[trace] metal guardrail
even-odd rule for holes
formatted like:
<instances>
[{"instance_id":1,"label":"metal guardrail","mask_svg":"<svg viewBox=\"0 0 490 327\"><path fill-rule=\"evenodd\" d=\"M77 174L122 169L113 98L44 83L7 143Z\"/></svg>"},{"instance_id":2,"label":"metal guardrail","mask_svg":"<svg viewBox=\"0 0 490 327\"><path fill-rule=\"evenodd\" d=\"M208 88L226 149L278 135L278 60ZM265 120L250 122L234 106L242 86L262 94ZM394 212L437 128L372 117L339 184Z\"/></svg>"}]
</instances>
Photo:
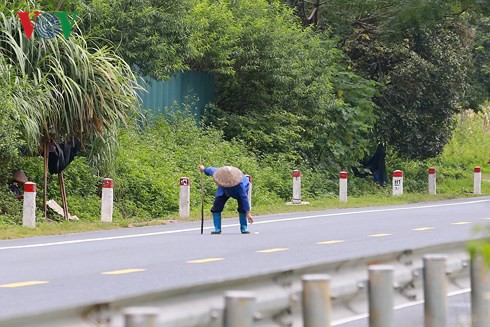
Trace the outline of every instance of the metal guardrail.
<instances>
[{"instance_id":1,"label":"metal guardrail","mask_svg":"<svg viewBox=\"0 0 490 327\"><path fill-rule=\"evenodd\" d=\"M91 305L60 309L55 311L0 321L0 326L17 327L25 326L48 327L68 326L73 327L109 327L136 326L137 324L128 325L128 320L123 319L129 310L134 310L154 312L156 324L150 326L173 326L177 327L198 326L224 326L225 294L229 291L246 291L255 293L254 325L259 326L301 326L301 309L302 277L306 275L319 274L328 274L330 282L333 321L368 312L368 265L392 265L395 291L395 305L423 299L423 257L428 254L444 254L447 258L448 291L469 288L469 255L466 249L466 242L457 242L422 248L410 249L371 256L321 264L282 271L277 271L255 276L203 285L197 285L176 289L117 299L107 303L95 303Z\"/></svg>"}]
</instances>

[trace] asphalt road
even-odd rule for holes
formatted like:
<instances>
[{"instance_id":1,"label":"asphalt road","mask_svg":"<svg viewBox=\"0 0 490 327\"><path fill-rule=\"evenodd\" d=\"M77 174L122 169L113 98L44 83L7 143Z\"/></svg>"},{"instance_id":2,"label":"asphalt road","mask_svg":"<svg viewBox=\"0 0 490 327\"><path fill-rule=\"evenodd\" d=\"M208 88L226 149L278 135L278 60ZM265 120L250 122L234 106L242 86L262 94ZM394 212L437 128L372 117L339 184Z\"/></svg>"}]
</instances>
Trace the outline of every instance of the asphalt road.
<instances>
[{"instance_id":1,"label":"asphalt road","mask_svg":"<svg viewBox=\"0 0 490 327\"><path fill-rule=\"evenodd\" d=\"M174 224L158 226L0 241L0 319L78 305L109 301L116 298L179 287L206 283L284 269L289 269L344 259L476 238L473 227L487 225L490 219L490 196L467 199L433 202L391 207L374 207L258 216L250 229L254 234L240 235L237 218L223 220L223 235L210 235L211 221L206 221L204 235L200 235L200 222Z\"/></svg>"}]
</instances>

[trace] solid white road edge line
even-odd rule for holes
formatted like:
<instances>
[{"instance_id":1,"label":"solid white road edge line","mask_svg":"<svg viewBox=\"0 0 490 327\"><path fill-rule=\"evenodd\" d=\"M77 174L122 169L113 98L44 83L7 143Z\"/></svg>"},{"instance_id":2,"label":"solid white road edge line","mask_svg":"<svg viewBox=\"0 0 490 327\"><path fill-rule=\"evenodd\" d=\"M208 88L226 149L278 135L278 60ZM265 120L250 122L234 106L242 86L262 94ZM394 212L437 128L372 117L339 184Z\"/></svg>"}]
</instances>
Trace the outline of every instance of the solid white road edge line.
<instances>
[{"instance_id":1,"label":"solid white road edge line","mask_svg":"<svg viewBox=\"0 0 490 327\"><path fill-rule=\"evenodd\" d=\"M327 217L364 214L367 213L386 212L408 210L425 209L450 206L464 205L468 205L486 202L490 202L490 198L484 200L480 200L451 203L408 207L390 208L354 211L315 215L267 220L266 221L254 222L254 224L265 224L291 221ZM0 250L6 250L32 248L83 243L116 240L123 239L172 234L194 231L199 231L200 227L198 228L192 228L168 231L135 234L118 236L95 238L66 241L55 242L24 245L0 247ZM229 224L227 225L223 225L222 228L239 226L239 224ZM211 229L214 227L206 227L203 229Z\"/></svg>"}]
</instances>

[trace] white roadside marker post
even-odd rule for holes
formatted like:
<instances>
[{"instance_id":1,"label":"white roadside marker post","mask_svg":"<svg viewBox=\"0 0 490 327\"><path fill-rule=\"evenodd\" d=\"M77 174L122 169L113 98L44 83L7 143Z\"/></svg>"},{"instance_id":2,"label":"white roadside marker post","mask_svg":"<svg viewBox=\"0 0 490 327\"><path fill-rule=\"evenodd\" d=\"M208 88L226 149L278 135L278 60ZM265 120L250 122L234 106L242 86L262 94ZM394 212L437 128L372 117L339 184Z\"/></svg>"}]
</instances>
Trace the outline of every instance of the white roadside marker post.
<instances>
[{"instance_id":1,"label":"white roadside marker post","mask_svg":"<svg viewBox=\"0 0 490 327\"><path fill-rule=\"evenodd\" d=\"M301 198L301 174L300 170L293 170L292 174L293 180L293 195L292 204L300 204L302 203Z\"/></svg>"},{"instance_id":2,"label":"white roadside marker post","mask_svg":"<svg viewBox=\"0 0 490 327\"><path fill-rule=\"evenodd\" d=\"M393 196L399 196L403 194L403 171L399 170L395 170L392 174L393 186L393 193L392 191Z\"/></svg>"},{"instance_id":3,"label":"white roadside marker post","mask_svg":"<svg viewBox=\"0 0 490 327\"><path fill-rule=\"evenodd\" d=\"M476 166L474 169L474 189L473 193L476 194L481 194L481 168L480 166Z\"/></svg>"},{"instance_id":4,"label":"white roadside marker post","mask_svg":"<svg viewBox=\"0 0 490 327\"><path fill-rule=\"evenodd\" d=\"M186 177L182 177L181 179L180 177L180 186L179 207L179 214L180 218L189 218L190 216L190 179Z\"/></svg>"},{"instance_id":5,"label":"white roadside marker post","mask_svg":"<svg viewBox=\"0 0 490 327\"><path fill-rule=\"evenodd\" d=\"M113 179L108 178L104 178L102 182L102 188L101 211L101 222L107 222L111 223L113 216L113 191L114 183Z\"/></svg>"},{"instance_id":6,"label":"white roadside marker post","mask_svg":"<svg viewBox=\"0 0 490 327\"><path fill-rule=\"evenodd\" d=\"M26 182L24 185L23 211L23 226L30 227L36 227L36 219L35 215L36 211L36 184L32 182Z\"/></svg>"},{"instance_id":7,"label":"white roadside marker post","mask_svg":"<svg viewBox=\"0 0 490 327\"><path fill-rule=\"evenodd\" d=\"M436 169L432 167L428 169L428 190L429 194L434 195L436 194Z\"/></svg>"},{"instance_id":8,"label":"white roadside marker post","mask_svg":"<svg viewBox=\"0 0 490 327\"><path fill-rule=\"evenodd\" d=\"M347 197L348 184L347 182L348 174L346 171L342 171L340 172L339 187L339 196L340 202L346 203L348 198Z\"/></svg>"}]
</instances>

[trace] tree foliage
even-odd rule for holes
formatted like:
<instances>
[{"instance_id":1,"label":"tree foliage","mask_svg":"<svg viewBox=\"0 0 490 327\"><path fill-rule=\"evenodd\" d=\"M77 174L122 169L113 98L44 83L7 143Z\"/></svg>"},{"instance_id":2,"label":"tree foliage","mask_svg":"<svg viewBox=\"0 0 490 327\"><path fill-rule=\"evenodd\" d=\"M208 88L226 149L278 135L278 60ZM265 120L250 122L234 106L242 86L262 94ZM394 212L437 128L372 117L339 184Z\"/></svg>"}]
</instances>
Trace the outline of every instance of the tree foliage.
<instances>
[{"instance_id":1,"label":"tree foliage","mask_svg":"<svg viewBox=\"0 0 490 327\"><path fill-rule=\"evenodd\" d=\"M473 64L469 72L469 85L465 93L464 104L468 107L475 110L479 110L483 101L490 99L490 16L479 15L479 16L473 18L472 20L475 32L475 45L473 49Z\"/></svg>"},{"instance_id":2,"label":"tree foliage","mask_svg":"<svg viewBox=\"0 0 490 327\"><path fill-rule=\"evenodd\" d=\"M329 2L327 8L321 8L321 18L316 29L319 33L331 33L339 36L340 40L339 45L349 56L354 71L366 78L380 83L379 94L375 99L377 106L376 114L378 118L372 139L378 141L385 142L394 147L403 157L426 158L439 154L451 135L451 120L454 113L459 111L468 96L476 85L485 88L489 81L481 73L472 55L475 48L475 36L470 18L489 13L485 1L473 0L462 1L396 0L387 0L353 1L335 0ZM475 74L479 76L478 83L469 84ZM472 96L473 102L483 100Z\"/></svg>"},{"instance_id":3,"label":"tree foliage","mask_svg":"<svg viewBox=\"0 0 490 327\"><path fill-rule=\"evenodd\" d=\"M84 37L73 32L69 39L58 37L46 40L34 38L28 41L21 32L20 21L14 16L1 15L0 55L10 70L14 93L12 104L28 148L32 154L37 154L43 142L51 141L57 144L72 140L82 143L93 141L98 138L104 139L103 145L107 146L111 144L110 139L120 123L125 121L127 117L135 113L136 85L134 76L129 66L109 49L89 47ZM99 148L99 153L107 153L104 148ZM22 87L26 81L29 87Z\"/></svg>"},{"instance_id":4,"label":"tree foliage","mask_svg":"<svg viewBox=\"0 0 490 327\"><path fill-rule=\"evenodd\" d=\"M193 0L115 0L110 2L103 0L85 0L83 28L85 34L98 39L94 41L100 46L108 45L116 47L117 51L124 59L138 74L151 76L160 79L167 79L177 71L189 69L186 62L191 53L189 42L192 23L186 25L185 21L186 13L190 11Z\"/></svg>"},{"instance_id":5,"label":"tree foliage","mask_svg":"<svg viewBox=\"0 0 490 327\"><path fill-rule=\"evenodd\" d=\"M20 128L18 113L15 112L14 107L15 96L14 83L11 69L4 62L0 62L0 148L0 181L1 185L7 183L11 173L19 156L19 151L24 145L19 129ZM30 88L28 84L23 81L22 86L26 88Z\"/></svg>"},{"instance_id":6,"label":"tree foliage","mask_svg":"<svg viewBox=\"0 0 490 327\"><path fill-rule=\"evenodd\" d=\"M316 34L309 28L304 29L289 8L276 1L223 2L240 30L236 50L231 53L229 60L233 74L217 75L217 103L208 114L209 123L223 130L228 138L242 139L252 149L261 154L284 153L295 159L300 158L319 168L338 170L341 165L350 163L359 157L366 143L365 138L373 122L371 97L374 93L374 85L354 74L342 65L342 53L337 49L333 40Z\"/></svg>"}]
</instances>

